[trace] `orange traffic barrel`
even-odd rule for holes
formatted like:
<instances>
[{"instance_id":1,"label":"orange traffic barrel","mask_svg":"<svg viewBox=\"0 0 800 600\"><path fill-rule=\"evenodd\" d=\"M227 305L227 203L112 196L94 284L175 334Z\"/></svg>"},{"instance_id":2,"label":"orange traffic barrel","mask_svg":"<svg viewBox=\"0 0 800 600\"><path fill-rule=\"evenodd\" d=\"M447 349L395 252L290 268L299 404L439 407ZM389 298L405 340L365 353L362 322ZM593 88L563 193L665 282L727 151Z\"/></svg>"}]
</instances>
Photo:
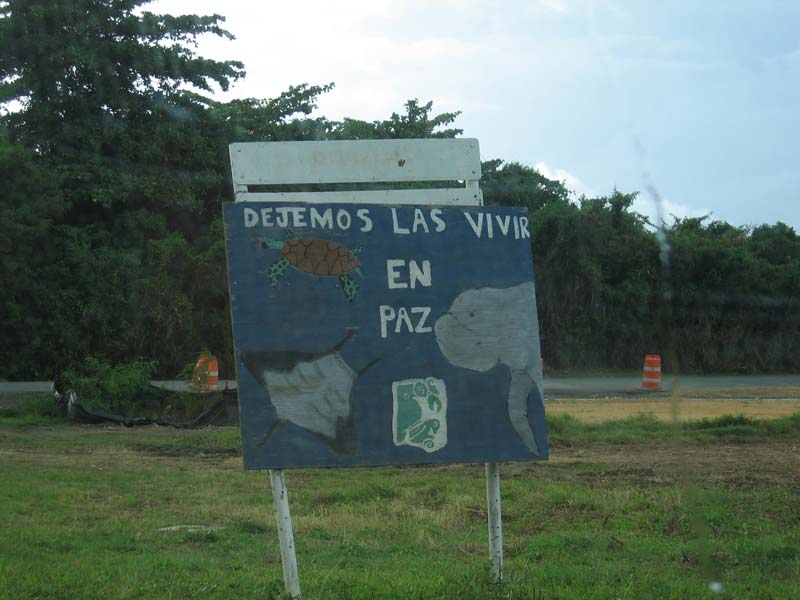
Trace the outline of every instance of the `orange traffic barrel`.
<instances>
[{"instance_id":1,"label":"orange traffic barrel","mask_svg":"<svg viewBox=\"0 0 800 600\"><path fill-rule=\"evenodd\" d=\"M195 367L192 378L191 385L192 390L198 392L208 392L217 389L219 371L218 368L218 361L215 356L208 354L202 354L198 360Z\"/></svg>"},{"instance_id":2,"label":"orange traffic barrel","mask_svg":"<svg viewBox=\"0 0 800 600\"><path fill-rule=\"evenodd\" d=\"M648 390L661 390L661 359L660 355L646 355L644 361L642 384L642 388Z\"/></svg>"}]
</instances>

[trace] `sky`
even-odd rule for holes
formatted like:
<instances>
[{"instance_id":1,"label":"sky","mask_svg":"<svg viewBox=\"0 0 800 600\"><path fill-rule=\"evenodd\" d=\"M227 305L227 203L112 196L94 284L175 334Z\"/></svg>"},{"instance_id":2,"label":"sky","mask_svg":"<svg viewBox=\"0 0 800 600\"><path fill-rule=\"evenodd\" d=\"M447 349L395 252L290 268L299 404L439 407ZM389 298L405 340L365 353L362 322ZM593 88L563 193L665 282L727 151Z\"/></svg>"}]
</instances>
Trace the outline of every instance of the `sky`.
<instances>
[{"instance_id":1,"label":"sky","mask_svg":"<svg viewBox=\"0 0 800 600\"><path fill-rule=\"evenodd\" d=\"M800 3L793 0L703 0L665 0L657 2L642 0L346 0L260 1L234 0L157 0L145 8L156 13L223 14L234 41L205 36L197 46L200 56L243 61L248 75L218 99L275 97L291 85L336 83L334 89L320 98L317 114L333 119L348 117L370 121L387 118L410 98L433 102L434 113L461 111L455 125L480 142L482 160L498 158L535 167L544 175L562 181L577 195L609 195L613 190L641 192L633 208L653 219L707 215L740 226L783 221L800 231Z\"/></svg>"}]
</instances>

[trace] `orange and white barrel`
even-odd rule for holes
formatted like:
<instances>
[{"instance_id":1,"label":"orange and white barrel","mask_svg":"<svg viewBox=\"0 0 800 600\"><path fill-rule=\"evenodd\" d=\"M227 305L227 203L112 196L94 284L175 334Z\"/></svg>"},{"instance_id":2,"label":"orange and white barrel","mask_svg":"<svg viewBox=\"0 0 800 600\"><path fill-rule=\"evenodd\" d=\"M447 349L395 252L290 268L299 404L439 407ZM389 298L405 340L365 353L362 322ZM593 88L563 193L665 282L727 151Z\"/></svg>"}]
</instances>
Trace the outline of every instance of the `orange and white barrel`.
<instances>
[{"instance_id":1,"label":"orange and white barrel","mask_svg":"<svg viewBox=\"0 0 800 600\"><path fill-rule=\"evenodd\" d=\"M215 356L208 354L202 354L198 360L193 373L191 385L192 390L198 392L209 392L217 389L219 378L218 360Z\"/></svg>"},{"instance_id":2,"label":"orange and white barrel","mask_svg":"<svg viewBox=\"0 0 800 600\"><path fill-rule=\"evenodd\" d=\"M645 355L642 380L642 388L648 390L659 390L662 388L661 367L661 359L660 355Z\"/></svg>"}]
</instances>

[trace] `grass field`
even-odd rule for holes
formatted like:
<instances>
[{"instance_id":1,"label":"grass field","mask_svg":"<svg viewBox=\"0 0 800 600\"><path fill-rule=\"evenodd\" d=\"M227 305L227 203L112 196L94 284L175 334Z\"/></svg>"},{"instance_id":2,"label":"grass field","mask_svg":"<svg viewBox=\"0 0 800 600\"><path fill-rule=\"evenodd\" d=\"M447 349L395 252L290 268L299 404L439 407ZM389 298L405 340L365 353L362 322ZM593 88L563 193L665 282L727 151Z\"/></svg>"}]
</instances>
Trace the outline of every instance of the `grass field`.
<instances>
[{"instance_id":1,"label":"grass field","mask_svg":"<svg viewBox=\"0 0 800 600\"><path fill-rule=\"evenodd\" d=\"M686 598L784 599L800 597L800 415L771 420L729 417L671 425L648 415L603 423L587 423L566 415L551 416L551 460L547 463L518 463L501 466L506 583L498 587L489 578L484 478L482 465L435 467L287 471L286 477L293 512L300 576L305 598L413 600L419 598L485 599ZM243 472L237 428L182 431L153 427L135 429L57 424L54 419L19 412L0 413L0 598L280 598L282 571L267 476L261 472ZM721 591L711 591L711 583L720 582Z\"/></svg>"},{"instance_id":2,"label":"grass field","mask_svg":"<svg viewBox=\"0 0 800 600\"><path fill-rule=\"evenodd\" d=\"M760 396L756 393L744 397L728 398L718 395L705 394L701 397L683 397L677 400L665 394L657 396L615 396L603 398L579 399L568 399L560 398L549 401L547 408L548 415L568 415L586 422L599 423L615 419L651 415L662 421L673 421L673 416L680 421L689 421L718 418L727 415L740 415L751 418L762 419L774 419L790 416L800 411L800 389L793 395L782 395L778 397Z\"/></svg>"}]
</instances>

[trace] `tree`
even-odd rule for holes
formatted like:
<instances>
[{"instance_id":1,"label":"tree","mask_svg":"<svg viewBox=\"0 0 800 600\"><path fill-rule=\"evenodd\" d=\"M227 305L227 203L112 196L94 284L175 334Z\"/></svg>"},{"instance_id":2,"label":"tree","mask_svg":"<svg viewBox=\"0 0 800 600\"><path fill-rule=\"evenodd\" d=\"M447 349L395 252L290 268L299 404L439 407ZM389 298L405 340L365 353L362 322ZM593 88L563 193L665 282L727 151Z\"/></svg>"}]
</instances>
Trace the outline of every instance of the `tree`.
<instances>
[{"instance_id":1,"label":"tree","mask_svg":"<svg viewBox=\"0 0 800 600\"><path fill-rule=\"evenodd\" d=\"M548 179L534 168L523 165L517 162L506 163L499 159L482 162L482 171L481 186L486 204L493 205L501 205L525 207L530 211L536 211L551 203L563 203L569 200L570 192L563 183Z\"/></svg>"},{"instance_id":2,"label":"tree","mask_svg":"<svg viewBox=\"0 0 800 600\"><path fill-rule=\"evenodd\" d=\"M326 138L339 140L354 139L397 139L420 138L452 138L462 133L462 129L446 127L453 123L461 112L442 113L431 117L433 101L421 105L417 99L411 99L404 104L405 114L394 113L386 120L369 122L345 117L344 121L331 123Z\"/></svg>"},{"instance_id":3,"label":"tree","mask_svg":"<svg viewBox=\"0 0 800 600\"><path fill-rule=\"evenodd\" d=\"M706 223L708 217L676 219L666 232L672 250L670 268L673 314L673 336L678 356L687 370L704 371L758 371L793 370L797 368L800 343L800 260L793 258L792 230L784 225L758 227L751 232L745 227L736 227L717 221Z\"/></svg>"},{"instance_id":4,"label":"tree","mask_svg":"<svg viewBox=\"0 0 800 600\"><path fill-rule=\"evenodd\" d=\"M52 361L56 354L38 342L37 338L52 336L54 332L48 328L47 311L51 308L49 299L55 292L52 281L44 281L33 268L56 258L54 247L60 247L51 229L53 222L61 217L64 207L58 183L37 160L32 152L8 143L7 139L0 138L0 175L4 188L0 203L0 278L3 282L0 292L0 356L6 372L23 372L26 365Z\"/></svg>"},{"instance_id":5,"label":"tree","mask_svg":"<svg viewBox=\"0 0 800 600\"><path fill-rule=\"evenodd\" d=\"M0 102L20 101L24 109L8 118L13 130L20 138L39 145L43 152L65 150L72 146L62 133L61 126L67 124L71 132L81 133L78 128L104 117L121 117L145 114L158 102L168 101L185 94L186 85L209 93L215 84L225 91L230 83L244 74L242 64L234 61L220 62L197 57L191 47L196 37L206 33L232 38L220 25L225 19L219 15L203 16L192 15L172 16L136 11L150 0L6 0L0 4L0 43L5 50L0 65ZM78 141L87 140L90 132L83 132ZM54 134L59 141L45 144Z\"/></svg>"},{"instance_id":6,"label":"tree","mask_svg":"<svg viewBox=\"0 0 800 600\"><path fill-rule=\"evenodd\" d=\"M222 16L175 16L138 12L144 0L9 0L0 5L0 43L6 51L0 65L0 101L8 107L13 100L22 107L3 117L13 141L33 149L63 176L62 187L67 201L76 206L71 215L77 224L110 220L109 209L171 204L182 206L193 203L195 187L191 184L208 177L207 163L194 146L196 130L206 127L204 111L210 101L198 92L210 92L215 85L224 90L244 73L241 63L212 61L196 56L191 46L196 37L205 33L231 37L221 26ZM163 194L163 181L171 178L174 192ZM194 151L190 167L185 160L187 150Z\"/></svg>"},{"instance_id":7,"label":"tree","mask_svg":"<svg viewBox=\"0 0 800 600\"><path fill-rule=\"evenodd\" d=\"M217 86L224 89L244 73L241 63L211 61L196 56L191 45L197 36L206 33L229 37L219 16L171 16L140 12L141 0L10 0L0 3L0 42L5 50L0 62L0 101L7 110L1 121L4 146L0 164L9 174L0 207L9 224L5 239L14 241L14 256L25 262L21 269L7 260L3 266L23 271L8 279L2 308L5 321L4 376L47 376L49 370L82 361L85 356L94 353L114 362L127 359L142 346L133 342L145 309L141 290L161 261L146 249L152 243L175 236L198 245L197 253L214 246L205 235L212 220L219 215L219 201L225 192L226 126L207 109L214 103L203 95Z\"/></svg>"},{"instance_id":8,"label":"tree","mask_svg":"<svg viewBox=\"0 0 800 600\"><path fill-rule=\"evenodd\" d=\"M219 104L212 107L215 116L225 123L234 139L239 142L256 141L299 141L324 139L331 124L324 117L310 119L309 115L316 109L319 96L333 89L333 83L321 86L304 84L291 87L275 99L260 99L254 98L236 99L224 104ZM295 116L303 115L302 119Z\"/></svg>"},{"instance_id":9,"label":"tree","mask_svg":"<svg viewBox=\"0 0 800 600\"><path fill-rule=\"evenodd\" d=\"M749 245L754 255L774 265L780 265L800 260L800 238L793 228L779 221L774 225L761 225L753 229L750 235L750 241Z\"/></svg>"}]
</instances>

